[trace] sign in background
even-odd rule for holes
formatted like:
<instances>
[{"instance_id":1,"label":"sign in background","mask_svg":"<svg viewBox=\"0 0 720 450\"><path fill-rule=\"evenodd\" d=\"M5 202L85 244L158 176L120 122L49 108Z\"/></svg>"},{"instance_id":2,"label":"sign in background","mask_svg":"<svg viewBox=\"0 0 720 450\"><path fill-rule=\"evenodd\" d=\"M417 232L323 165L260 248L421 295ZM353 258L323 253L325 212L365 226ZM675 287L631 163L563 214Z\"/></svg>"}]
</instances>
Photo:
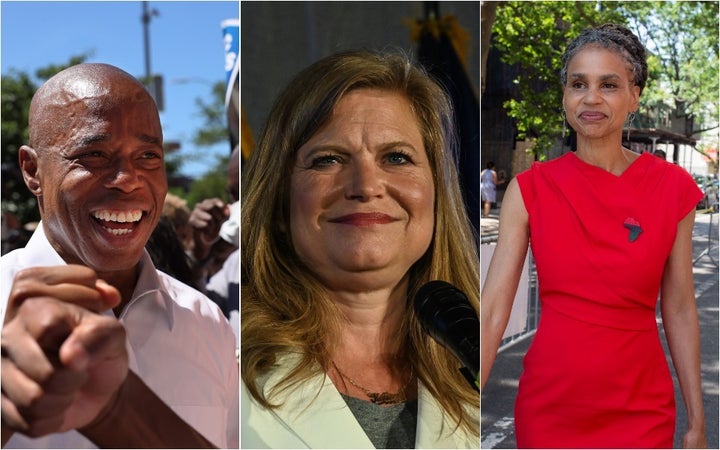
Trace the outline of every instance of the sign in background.
<instances>
[{"instance_id":1,"label":"sign in background","mask_svg":"<svg viewBox=\"0 0 720 450\"><path fill-rule=\"evenodd\" d=\"M230 137L230 148L233 149L238 145L240 137L240 131L239 127L240 119L239 96L239 19L228 19L221 22L221 26L223 34L225 61L226 84L225 103L228 126Z\"/></svg>"},{"instance_id":2,"label":"sign in background","mask_svg":"<svg viewBox=\"0 0 720 450\"><path fill-rule=\"evenodd\" d=\"M232 92L234 81L238 77L239 63L239 20L235 19L229 19L222 21L221 26L223 34L224 43L225 59L226 87L226 106L228 105Z\"/></svg>"}]
</instances>

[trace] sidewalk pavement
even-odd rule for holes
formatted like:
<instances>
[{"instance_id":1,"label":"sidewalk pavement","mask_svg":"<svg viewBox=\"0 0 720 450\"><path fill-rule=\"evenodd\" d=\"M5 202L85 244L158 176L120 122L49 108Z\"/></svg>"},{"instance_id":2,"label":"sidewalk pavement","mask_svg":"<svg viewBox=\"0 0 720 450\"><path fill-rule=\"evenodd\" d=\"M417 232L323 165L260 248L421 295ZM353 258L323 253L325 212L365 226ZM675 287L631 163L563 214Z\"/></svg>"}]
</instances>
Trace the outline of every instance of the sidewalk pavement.
<instances>
[{"instance_id":1,"label":"sidewalk pavement","mask_svg":"<svg viewBox=\"0 0 720 450\"><path fill-rule=\"evenodd\" d=\"M719 428L718 419L720 387L719 378L718 312L719 308L718 295L719 291L718 278L718 214L709 214L698 211L693 236L693 271L695 283L695 290L701 330L701 364L704 408L706 416L706 427L708 448L719 448L718 433ZM481 448L516 448L513 412L519 377L522 369L522 359L532 341L532 335L499 353L481 398ZM674 447L681 448L682 435L687 428L687 415L667 347L664 331L661 326L661 338L674 381L677 412L677 417ZM480 223L484 232L492 233L497 228L497 213L491 210L490 218L483 218ZM658 324L662 323L658 313Z\"/></svg>"}]
</instances>

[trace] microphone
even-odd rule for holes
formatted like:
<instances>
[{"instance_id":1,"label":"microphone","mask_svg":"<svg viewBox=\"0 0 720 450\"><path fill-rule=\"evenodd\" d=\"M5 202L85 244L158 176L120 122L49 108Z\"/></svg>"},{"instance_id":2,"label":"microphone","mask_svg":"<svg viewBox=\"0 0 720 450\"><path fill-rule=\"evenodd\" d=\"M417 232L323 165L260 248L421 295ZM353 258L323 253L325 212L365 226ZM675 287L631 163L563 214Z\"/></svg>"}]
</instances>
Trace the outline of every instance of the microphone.
<instances>
[{"instance_id":1,"label":"microphone","mask_svg":"<svg viewBox=\"0 0 720 450\"><path fill-rule=\"evenodd\" d=\"M415 310L424 330L434 339L449 350L464 366L460 370L475 389L479 392L479 341L480 329L479 320L476 312L463 292L448 282L437 280L426 283L420 288L415 296L414 303Z\"/></svg>"}]
</instances>

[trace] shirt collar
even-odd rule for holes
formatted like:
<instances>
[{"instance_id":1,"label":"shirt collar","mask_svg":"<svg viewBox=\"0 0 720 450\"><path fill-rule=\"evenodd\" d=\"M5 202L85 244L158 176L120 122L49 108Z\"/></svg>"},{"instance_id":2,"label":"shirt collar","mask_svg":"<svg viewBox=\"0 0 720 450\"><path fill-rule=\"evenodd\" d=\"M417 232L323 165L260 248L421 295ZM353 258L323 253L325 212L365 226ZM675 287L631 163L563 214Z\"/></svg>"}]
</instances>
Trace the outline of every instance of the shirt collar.
<instances>
[{"instance_id":1,"label":"shirt collar","mask_svg":"<svg viewBox=\"0 0 720 450\"><path fill-rule=\"evenodd\" d=\"M139 275L131 300L125 308L125 311L133 304L139 301L154 301L165 309L168 327L172 330L174 325L173 300L154 265L147 250L144 250L138 265ZM23 267L31 267L65 265L67 264L51 245L45 233L44 227L41 221L28 242L23 253Z\"/></svg>"},{"instance_id":2,"label":"shirt collar","mask_svg":"<svg viewBox=\"0 0 720 450\"><path fill-rule=\"evenodd\" d=\"M134 291L131 300L125 308L126 310L131 307L134 303L141 301L153 301L164 307L166 313L165 315L169 329L172 330L174 325L174 305L173 298L160 277L147 250L143 250L142 256L138 265L139 271L138 280Z\"/></svg>"},{"instance_id":3,"label":"shirt collar","mask_svg":"<svg viewBox=\"0 0 720 450\"><path fill-rule=\"evenodd\" d=\"M50 243L45 233L43 222L40 221L25 247L23 254L23 266L28 267L47 266L66 265L66 263L55 250Z\"/></svg>"}]
</instances>

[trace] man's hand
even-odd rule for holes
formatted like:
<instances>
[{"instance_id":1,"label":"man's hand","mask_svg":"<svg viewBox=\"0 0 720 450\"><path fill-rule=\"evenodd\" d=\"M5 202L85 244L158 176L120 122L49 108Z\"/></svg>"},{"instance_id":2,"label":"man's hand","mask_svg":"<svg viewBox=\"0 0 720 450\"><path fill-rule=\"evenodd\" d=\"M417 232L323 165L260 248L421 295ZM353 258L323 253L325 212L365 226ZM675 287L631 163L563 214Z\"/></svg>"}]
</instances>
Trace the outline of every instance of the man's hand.
<instances>
[{"instance_id":1,"label":"man's hand","mask_svg":"<svg viewBox=\"0 0 720 450\"><path fill-rule=\"evenodd\" d=\"M125 329L115 318L96 314L120 304L120 293L114 288L98 278L88 267L70 265L29 269L19 272L14 279L2 332L2 441L3 447L15 431L34 437L76 429L100 448L215 448L213 444L185 422L133 373L128 370Z\"/></svg>"},{"instance_id":2,"label":"man's hand","mask_svg":"<svg viewBox=\"0 0 720 450\"><path fill-rule=\"evenodd\" d=\"M97 278L93 270L80 266L62 266L47 268L36 268L19 272L14 281L2 331L2 404L3 444L10 438L9 429L34 437L86 426L111 407L118 389L127 376L128 368L124 327L113 317L101 316L94 312L108 309L119 303L120 295L115 289Z\"/></svg>"},{"instance_id":3,"label":"man's hand","mask_svg":"<svg viewBox=\"0 0 720 450\"><path fill-rule=\"evenodd\" d=\"M229 207L221 200L217 198L210 198L196 204L189 218L189 222L193 229L194 248L193 252L197 261L201 261L207 257L213 244L218 238L222 224L226 221L229 216Z\"/></svg>"},{"instance_id":4,"label":"man's hand","mask_svg":"<svg viewBox=\"0 0 720 450\"><path fill-rule=\"evenodd\" d=\"M65 302L75 304L95 312L101 312L117 306L121 300L119 292L104 281L97 278L95 271L87 267L78 265L64 265L66 266L43 267L35 267L19 271L15 276L7 304L7 309L4 320L6 324L12 320L18 309L26 299L34 297L50 297Z\"/></svg>"}]
</instances>

